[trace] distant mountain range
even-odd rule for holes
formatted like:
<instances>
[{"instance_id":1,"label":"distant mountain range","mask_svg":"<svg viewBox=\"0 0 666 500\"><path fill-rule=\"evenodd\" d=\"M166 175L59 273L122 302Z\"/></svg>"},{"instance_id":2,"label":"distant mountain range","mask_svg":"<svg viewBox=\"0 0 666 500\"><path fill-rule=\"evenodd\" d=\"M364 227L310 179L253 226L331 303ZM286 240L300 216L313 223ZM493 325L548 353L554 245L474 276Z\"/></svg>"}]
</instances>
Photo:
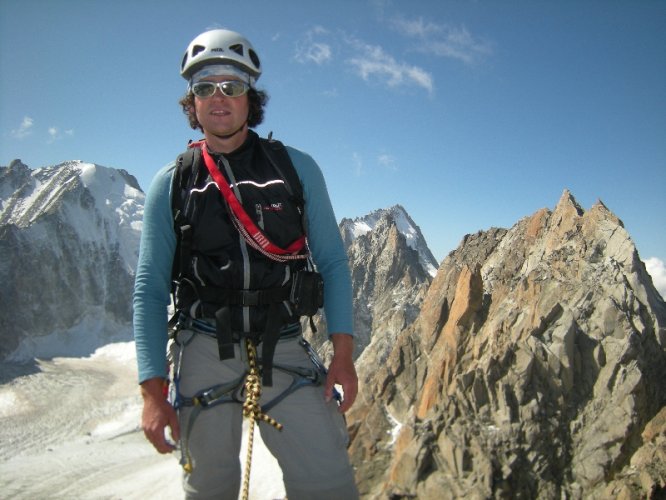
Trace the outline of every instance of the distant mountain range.
<instances>
[{"instance_id":1,"label":"distant mountain range","mask_svg":"<svg viewBox=\"0 0 666 500\"><path fill-rule=\"evenodd\" d=\"M363 498L659 498L666 490L666 306L657 292L623 223L600 202L586 212L566 190L554 210L543 209L518 221L510 228L492 228L469 235L438 266L417 225L399 204L340 224L353 279L357 369L361 386L358 401L347 417L351 435L350 451ZM18 160L0 169L0 277L8 285L0 293L0 359L28 359L34 356L83 355L104 343L131 339L131 301L145 195L128 172L75 161L33 171ZM318 318L319 333L305 332L325 357L330 356L323 318Z\"/></svg>"}]
</instances>

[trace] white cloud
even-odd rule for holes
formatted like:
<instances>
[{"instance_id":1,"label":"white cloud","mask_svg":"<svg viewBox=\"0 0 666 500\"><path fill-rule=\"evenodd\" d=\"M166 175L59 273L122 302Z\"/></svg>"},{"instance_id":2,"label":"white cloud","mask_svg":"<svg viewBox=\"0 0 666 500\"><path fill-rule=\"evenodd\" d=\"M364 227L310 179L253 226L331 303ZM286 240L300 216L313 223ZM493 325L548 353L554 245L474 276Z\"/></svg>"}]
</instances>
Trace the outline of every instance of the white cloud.
<instances>
[{"instance_id":1,"label":"white cloud","mask_svg":"<svg viewBox=\"0 0 666 500\"><path fill-rule=\"evenodd\" d=\"M25 116L18 128L11 130L10 135L17 139L23 139L33 134L35 124L34 119L28 116ZM58 127L52 126L47 129L47 143L50 144L64 137L71 137L75 134L73 129L60 130ZM40 135L44 132L40 131Z\"/></svg>"},{"instance_id":2,"label":"white cloud","mask_svg":"<svg viewBox=\"0 0 666 500\"><path fill-rule=\"evenodd\" d=\"M34 120L26 115L22 121L18 129L12 130L11 133L12 136L18 139L22 139L32 134L32 128L34 124Z\"/></svg>"},{"instance_id":3,"label":"white cloud","mask_svg":"<svg viewBox=\"0 0 666 500\"><path fill-rule=\"evenodd\" d=\"M394 156L387 154L380 154L377 159L378 163L382 166L394 171L398 170L396 158Z\"/></svg>"},{"instance_id":4,"label":"white cloud","mask_svg":"<svg viewBox=\"0 0 666 500\"><path fill-rule=\"evenodd\" d=\"M65 137L71 137L74 135L74 131L72 129L68 129L64 131L62 131L56 127L49 127L48 132L49 137L47 143L50 144Z\"/></svg>"},{"instance_id":5,"label":"white cloud","mask_svg":"<svg viewBox=\"0 0 666 500\"><path fill-rule=\"evenodd\" d=\"M440 57L456 59L470 65L475 64L493 52L492 44L474 37L465 27L457 27L432 23L421 18L410 20L401 17L397 17L392 20L391 25L396 31L407 37L418 39L416 50L420 52L434 55Z\"/></svg>"},{"instance_id":6,"label":"white cloud","mask_svg":"<svg viewBox=\"0 0 666 500\"><path fill-rule=\"evenodd\" d=\"M297 43L295 57L296 61L304 64L309 63L313 63L321 65L331 60L333 56L331 45L314 38L328 35L328 31L324 28L320 26L316 26L304 34L304 38Z\"/></svg>"},{"instance_id":7,"label":"white cloud","mask_svg":"<svg viewBox=\"0 0 666 500\"><path fill-rule=\"evenodd\" d=\"M348 59L348 63L355 67L360 77L366 81L373 77L377 78L390 87L397 87L401 85L416 85L425 89L431 94L434 89L434 82L432 76L426 71L419 67L396 61L391 55L386 53L380 46L370 45L356 39L348 39L349 43L357 55Z\"/></svg>"},{"instance_id":8,"label":"white cloud","mask_svg":"<svg viewBox=\"0 0 666 500\"><path fill-rule=\"evenodd\" d=\"M651 276L655 287L658 290L662 297L666 297L666 266L663 261L656 257L652 257L645 260L645 265L648 272Z\"/></svg>"},{"instance_id":9,"label":"white cloud","mask_svg":"<svg viewBox=\"0 0 666 500\"><path fill-rule=\"evenodd\" d=\"M332 54L331 47L327 44L323 43L312 43L307 49L303 56L307 60L311 61L319 65L320 65L332 59Z\"/></svg>"},{"instance_id":10,"label":"white cloud","mask_svg":"<svg viewBox=\"0 0 666 500\"><path fill-rule=\"evenodd\" d=\"M432 40L421 49L425 52L430 53L438 56L458 59L468 64L475 64L484 57L492 53L492 48L489 43L475 40L471 34L464 28L452 28L448 30L444 39Z\"/></svg>"},{"instance_id":11,"label":"white cloud","mask_svg":"<svg viewBox=\"0 0 666 500\"><path fill-rule=\"evenodd\" d=\"M416 86L427 90L430 95L434 90L434 81L432 75L421 67L398 61L381 47L369 44L342 31L336 36L322 26L317 25L310 29L297 41L294 56L294 60L302 64L314 64L322 66L338 58L354 68L355 74L367 82L371 81L377 81L389 87L394 88Z\"/></svg>"}]
</instances>

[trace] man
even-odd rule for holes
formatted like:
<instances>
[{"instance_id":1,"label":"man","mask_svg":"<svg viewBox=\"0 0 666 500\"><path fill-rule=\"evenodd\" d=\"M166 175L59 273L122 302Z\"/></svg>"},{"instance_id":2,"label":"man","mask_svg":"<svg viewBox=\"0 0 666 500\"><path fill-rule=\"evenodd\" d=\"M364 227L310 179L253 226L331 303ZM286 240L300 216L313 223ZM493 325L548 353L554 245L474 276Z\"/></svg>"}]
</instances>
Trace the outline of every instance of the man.
<instances>
[{"instance_id":1,"label":"man","mask_svg":"<svg viewBox=\"0 0 666 500\"><path fill-rule=\"evenodd\" d=\"M247 392L242 386L248 372L259 372L263 381L260 404L270 406L270 412L259 426L264 441L281 466L289 500L354 498L358 496L346 450L346 430L342 414L353 404L357 391L357 378L352 359L351 283L347 259L321 172L311 157L292 148L279 148L250 129L262 122L266 95L255 87L261 72L260 60L249 41L231 30L211 30L192 40L181 63L181 74L188 82L188 94L180 101L192 127L202 131L205 139L190 147L189 160L167 166L156 175L147 194L134 298L134 324L141 391L144 401L142 424L146 437L161 454L175 449L165 432L181 444L185 469L184 488L188 498L236 498L240 487L241 403ZM314 313L301 303L317 302L318 274L311 272L313 260L326 288L323 302L334 353L327 375L323 375L302 337L299 316ZM171 352L175 409L165 396L167 329L166 310L173 281L177 323L172 336ZM334 391L335 384L342 386L343 399Z\"/></svg>"}]
</instances>

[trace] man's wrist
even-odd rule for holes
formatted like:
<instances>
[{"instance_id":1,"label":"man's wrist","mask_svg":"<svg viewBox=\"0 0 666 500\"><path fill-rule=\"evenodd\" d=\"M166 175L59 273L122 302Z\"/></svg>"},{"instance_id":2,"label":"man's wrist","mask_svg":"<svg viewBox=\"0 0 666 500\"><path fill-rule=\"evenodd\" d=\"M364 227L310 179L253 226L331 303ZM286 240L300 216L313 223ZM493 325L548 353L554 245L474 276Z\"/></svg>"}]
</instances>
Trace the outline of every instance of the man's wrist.
<instances>
[{"instance_id":1,"label":"man's wrist","mask_svg":"<svg viewBox=\"0 0 666 500\"><path fill-rule=\"evenodd\" d=\"M333 343L334 350L334 354L352 357L354 349L354 338L352 335L344 333L334 333L330 335L331 342Z\"/></svg>"},{"instance_id":2,"label":"man's wrist","mask_svg":"<svg viewBox=\"0 0 666 500\"><path fill-rule=\"evenodd\" d=\"M153 377L155 378L148 379L144 381L140 384L141 388L141 394L144 399L155 398L164 399L164 389L166 382L165 378L159 377Z\"/></svg>"}]
</instances>

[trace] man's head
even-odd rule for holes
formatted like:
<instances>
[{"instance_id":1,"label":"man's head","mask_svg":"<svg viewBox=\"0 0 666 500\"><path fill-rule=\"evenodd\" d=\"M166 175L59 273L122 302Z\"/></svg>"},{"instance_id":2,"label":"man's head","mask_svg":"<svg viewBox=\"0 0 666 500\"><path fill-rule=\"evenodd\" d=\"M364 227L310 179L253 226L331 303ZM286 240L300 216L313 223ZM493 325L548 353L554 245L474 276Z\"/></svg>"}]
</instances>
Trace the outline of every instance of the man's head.
<instances>
[{"instance_id":1,"label":"man's head","mask_svg":"<svg viewBox=\"0 0 666 500\"><path fill-rule=\"evenodd\" d=\"M196 37L188 46L181 63L181 74L188 82L187 94L179 101L192 127L203 131L202 125L197 117L195 99L203 99L193 94L193 86L198 83L224 80L244 82L247 86L248 111L247 120L248 127L255 127L263 121L264 107L268 99L266 93L255 88L256 82L261 74L261 65L259 57L248 40L238 33L222 29L218 29L205 32ZM226 93L224 88L213 89L214 95L224 95L233 100L237 90Z\"/></svg>"},{"instance_id":2,"label":"man's head","mask_svg":"<svg viewBox=\"0 0 666 500\"><path fill-rule=\"evenodd\" d=\"M195 74L205 66L214 65L228 65L236 68L245 75L249 84L253 87L261 73L261 65L259 57L248 40L238 33L222 29L215 29L203 33L196 37L189 45L183 57L181 65L181 75L190 82Z\"/></svg>"}]
</instances>

